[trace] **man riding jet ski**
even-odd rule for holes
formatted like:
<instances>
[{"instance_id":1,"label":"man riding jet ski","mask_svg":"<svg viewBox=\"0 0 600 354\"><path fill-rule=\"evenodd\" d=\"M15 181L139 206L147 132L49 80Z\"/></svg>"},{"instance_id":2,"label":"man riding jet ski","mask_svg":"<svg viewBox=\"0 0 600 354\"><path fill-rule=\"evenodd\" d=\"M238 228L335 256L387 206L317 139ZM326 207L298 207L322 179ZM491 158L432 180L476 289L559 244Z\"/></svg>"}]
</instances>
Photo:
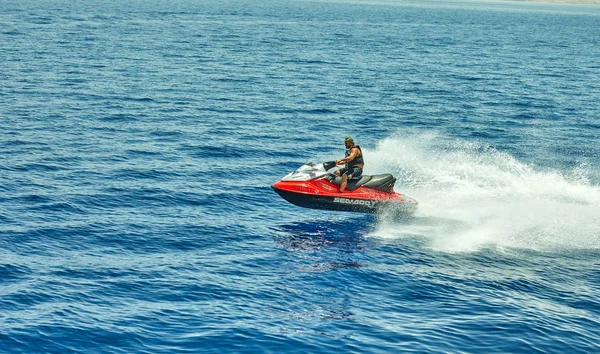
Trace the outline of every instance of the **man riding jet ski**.
<instances>
[{"instance_id":1,"label":"man riding jet ski","mask_svg":"<svg viewBox=\"0 0 600 354\"><path fill-rule=\"evenodd\" d=\"M336 171L336 175L341 176L342 178L339 191L343 193L346 187L348 179L350 179L353 177L357 178L361 176L363 171L362 170L364 166L364 161L361 148L357 145L355 145L352 137L347 137L344 142L346 148L345 157L342 159L336 161L336 165L341 165L345 164L345 167L341 169Z\"/></svg>"},{"instance_id":2,"label":"man riding jet ski","mask_svg":"<svg viewBox=\"0 0 600 354\"><path fill-rule=\"evenodd\" d=\"M307 208L359 212L374 213L384 208L390 207L402 212L413 212L418 204L414 199L396 192L393 189L396 179L389 173L377 175L362 175L362 167L364 163L361 150L353 141L346 139L348 149L346 157L335 162L327 162L318 164L308 163L290 173L271 186L282 197L290 203ZM346 168L331 173L332 168L340 164L346 164ZM352 152L358 150L360 158L357 165L357 154Z\"/></svg>"}]
</instances>

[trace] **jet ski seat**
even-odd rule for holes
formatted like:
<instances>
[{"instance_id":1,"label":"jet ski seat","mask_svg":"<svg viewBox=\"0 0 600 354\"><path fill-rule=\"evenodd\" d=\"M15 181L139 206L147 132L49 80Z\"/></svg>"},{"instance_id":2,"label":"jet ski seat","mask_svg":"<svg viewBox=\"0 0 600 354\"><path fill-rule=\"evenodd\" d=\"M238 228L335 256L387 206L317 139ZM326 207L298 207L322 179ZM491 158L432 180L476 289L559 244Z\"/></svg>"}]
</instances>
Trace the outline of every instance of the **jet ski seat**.
<instances>
[{"instance_id":1,"label":"jet ski seat","mask_svg":"<svg viewBox=\"0 0 600 354\"><path fill-rule=\"evenodd\" d=\"M350 179L347 184L346 189L353 191L359 187L363 186L372 188L386 192L391 193L393 192L393 188L396 180L391 174L387 173L388 174L370 175L365 175ZM331 174L328 178L331 182L339 186L341 184L342 178Z\"/></svg>"},{"instance_id":2,"label":"jet ski seat","mask_svg":"<svg viewBox=\"0 0 600 354\"><path fill-rule=\"evenodd\" d=\"M364 186L391 193L393 192L393 188L396 181L392 174L387 173L385 174L373 175L371 179L366 183L365 182Z\"/></svg>"},{"instance_id":3,"label":"jet ski seat","mask_svg":"<svg viewBox=\"0 0 600 354\"><path fill-rule=\"evenodd\" d=\"M346 189L352 191L363 185L371 180L372 176L367 175L363 175L358 177L349 179L347 183ZM328 178L331 182L338 186L341 185L342 177L333 175L329 175Z\"/></svg>"}]
</instances>

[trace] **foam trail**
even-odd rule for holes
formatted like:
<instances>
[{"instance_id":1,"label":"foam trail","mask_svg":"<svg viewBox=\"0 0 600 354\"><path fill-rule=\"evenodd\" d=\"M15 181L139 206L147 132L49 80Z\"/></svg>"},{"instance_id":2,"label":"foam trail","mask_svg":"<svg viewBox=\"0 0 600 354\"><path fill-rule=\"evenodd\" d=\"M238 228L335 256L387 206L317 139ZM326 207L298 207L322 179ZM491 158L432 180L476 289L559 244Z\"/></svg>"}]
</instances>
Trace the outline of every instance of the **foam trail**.
<instances>
[{"instance_id":1,"label":"foam trail","mask_svg":"<svg viewBox=\"0 0 600 354\"><path fill-rule=\"evenodd\" d=\"M468 251L490 246L542 249L600 248L600 187L590 182L586 175L591 171L590 166L582 165L572 171L540 170L520 162L510 155L486 146L470 142L451 140L435 134L423 135L411 135L411 137L401 136L390 137L380 142L375 150L365 150L365 159L369 162L365 173L380 173L388 171L398 176L396 190L415 198L421 203L414 219L407 223L394 222L391 218L382 218L375 236L392 238L417 236L429 238L433 248L448 251Z\"/></svg>"}]
</instances>

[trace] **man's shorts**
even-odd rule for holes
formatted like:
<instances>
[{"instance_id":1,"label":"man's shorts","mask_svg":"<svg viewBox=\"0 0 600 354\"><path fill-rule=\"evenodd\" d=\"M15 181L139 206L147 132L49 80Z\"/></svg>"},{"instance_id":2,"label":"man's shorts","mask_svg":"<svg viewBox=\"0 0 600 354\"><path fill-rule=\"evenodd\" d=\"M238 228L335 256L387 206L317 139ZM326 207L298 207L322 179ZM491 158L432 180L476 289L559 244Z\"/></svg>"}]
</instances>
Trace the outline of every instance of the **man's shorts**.
<instances>
[{"instance_id":1,"label":"man's shorts","mask_svg":"<svg viewBox=\"0 0 600 354\"><path fill-rule=\"evenodd\" d=\"M363 172L362 168L354 166L354 167L347 168L345 167L341 169L340 170L340 176L345 174L348 175L348 178L354 178L359 177L361 176Z\"/></svg>"}]
</instances>

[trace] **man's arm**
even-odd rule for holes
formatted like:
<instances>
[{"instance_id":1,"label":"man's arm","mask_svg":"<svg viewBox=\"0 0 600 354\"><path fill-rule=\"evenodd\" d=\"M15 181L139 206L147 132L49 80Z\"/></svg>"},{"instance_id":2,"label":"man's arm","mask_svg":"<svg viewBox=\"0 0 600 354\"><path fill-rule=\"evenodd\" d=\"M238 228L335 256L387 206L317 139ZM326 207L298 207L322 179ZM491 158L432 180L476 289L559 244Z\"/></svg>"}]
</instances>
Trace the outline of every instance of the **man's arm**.
<instances>
[{"instance_id":1,"label":"man's arm","mask_svg":"<svg viewBox=\"0 0 600 354\"><path fill-rule=\"evenodd\" d=\"M336 165L341 165L353 160L354 158L358 156L359 152L359 149L355 147L351 149L350 154L348 157L343 158L336 161Z\"/></svg>"}]
</instances>

